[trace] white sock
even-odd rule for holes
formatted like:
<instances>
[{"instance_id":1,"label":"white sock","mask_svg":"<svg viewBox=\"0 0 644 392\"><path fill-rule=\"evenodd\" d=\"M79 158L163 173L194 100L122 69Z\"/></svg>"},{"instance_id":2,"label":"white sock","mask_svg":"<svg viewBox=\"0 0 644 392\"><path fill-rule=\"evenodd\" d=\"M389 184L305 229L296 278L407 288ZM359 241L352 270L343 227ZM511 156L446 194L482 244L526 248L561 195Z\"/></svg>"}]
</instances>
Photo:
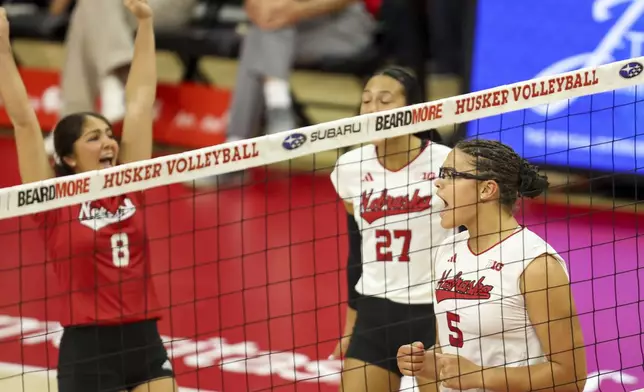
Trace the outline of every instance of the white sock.
<instances>
[{"instance_id":1,"label":"white sock","mask_svg":"<svg viewBox=\"0 0 644 392\"><path fill-rule=\"evenodd\" d=\"M121 120L125 114L125 87L118 77L112 75L108 75L102 80L100 89L101 97L101 112L109 121L114 122Z\"/></svg>"},{"instance_id":2,"label":"white sock","mask_svg":"<svg viewBox=\"0 0 644 392\"><path fill-rule=\"evenodd\" d=\"M285 80L271 78L273 79L267 79L264 83L264 95L266 104L269 109L274 108L290 108L292 103L290 93L290 87L289 82Z\"/></svg>"}]
</instances>

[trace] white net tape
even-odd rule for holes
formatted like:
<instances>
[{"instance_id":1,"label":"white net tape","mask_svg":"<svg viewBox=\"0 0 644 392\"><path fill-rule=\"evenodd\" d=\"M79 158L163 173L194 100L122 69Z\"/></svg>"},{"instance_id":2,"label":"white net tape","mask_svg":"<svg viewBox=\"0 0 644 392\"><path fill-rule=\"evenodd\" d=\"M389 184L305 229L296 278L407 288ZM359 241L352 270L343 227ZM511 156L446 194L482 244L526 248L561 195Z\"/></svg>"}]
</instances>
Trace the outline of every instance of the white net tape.
<instances>
[{"instance_id":1,"label":"white net tape","mask_svg":"<svg viewBox=\"0 0 644 392\"><path fill-rule=\"evenodd\" d=\"M249 139L123 165L111 168L7 188L0 190L0 219L26 215L84 202L224 173L233 172L292 159L320 152L460 123L500 114L558 102L572 98L635 86L644 78L642 67L644 56L552 76L543 77L472 93L387 111L337 120L272 135ZM313 135L331 129L338 130L333 137L318 139Z\"/></svg>"}]
</instances>

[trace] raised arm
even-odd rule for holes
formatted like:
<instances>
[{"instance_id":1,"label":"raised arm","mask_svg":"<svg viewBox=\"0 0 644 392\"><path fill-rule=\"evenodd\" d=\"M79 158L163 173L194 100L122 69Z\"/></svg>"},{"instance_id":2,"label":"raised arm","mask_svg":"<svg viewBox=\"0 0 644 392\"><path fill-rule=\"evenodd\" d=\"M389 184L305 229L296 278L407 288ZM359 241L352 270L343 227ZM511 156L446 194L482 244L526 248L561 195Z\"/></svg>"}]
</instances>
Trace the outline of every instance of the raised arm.
<instances>
[{"instance_id":1,"label":"raised arm","mask_svg":"<svg viewBox=\"0 0 644 392\"><path fill-rule=\"evenodd\" d=\"M45 180L56 176L44 148L42 132L35 113L31 105L24 85L14 59L9 34L9 25L4 8L0 8L0 96L14 128L18 157L20 175L23 183Z\"/></svg>"},{"instance_id":2,"label":"raised arm","mask_svg":"<svg viewBox=\"0 0 644 392\"><path fill-rule=\"evenodd\" d=\"M151 8L146 0L123 0L126 6L138 20L138 27L135 42L133 59L126 85L126 111L120 147L120 155L119 159L122 164L151 158L153 147L153 134L154 104L156 96L157 77L154 28Z\"/></svg>"}]
</instances>

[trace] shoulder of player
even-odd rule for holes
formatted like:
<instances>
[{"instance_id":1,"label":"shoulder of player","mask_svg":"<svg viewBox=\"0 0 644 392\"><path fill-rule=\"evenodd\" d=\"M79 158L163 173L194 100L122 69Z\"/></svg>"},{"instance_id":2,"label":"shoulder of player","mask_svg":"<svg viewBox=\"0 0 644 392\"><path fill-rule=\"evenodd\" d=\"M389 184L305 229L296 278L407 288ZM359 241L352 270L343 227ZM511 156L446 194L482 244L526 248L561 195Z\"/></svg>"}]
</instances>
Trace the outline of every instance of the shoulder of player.
<instances>
[{"instance_id":1,"label":"shoulder of player","mask_svg":"<svg viewBox=\"0 0 644 392\"><path fill-rule=\"evenodd\" d=\"M526 292L545 289L549 287L552 288L562 287L570 282L568 272L565 263L561 258L554 254L549 253L545 253L537 256L526 265L521 272L520 279L523 279L523 291Z\"/></svg>"},{"instance_id":2,"label":"shoulder of player","mask_svg":"<svg viewBox=\"0 0 644 392\"><path fill-rule=\"evenodd\" d=\"M437 165L439 166L443 164L448 155L452 150L450 147L443 145L435 143L430 143L427 147L425 151L425 155L426 159L430 160L433 165Z\"/></svg>"},{"instance_id":3,"label":"shoulder of player","mask_svg":"<svg viewBox=\"0 0 644 392\"><path fill-rule=\"evenodd\" d=\"M131 199L134 199L135 203L144 203L145 199L145 193L142 191L138 191L140 192L134 192L126 194L125 196Z\"/></svg>"},{"instance_id":4,"label":"shoulder of player","mask_svg":"<svg viewBox=\"0 0 644 392\"><path fill-rule=\"evenodd\" d=\"M32 218L40 228L45 229L43 228L53 229L59 227L58 223L61 215L65 209L65 207L60 207L55 209L37 213L31 215Z\"/></svg>"},{"instance_id":5,"label":"shoulder of player","mask_svg":"<svg viewBox=\"0 0 644 392\"><path fill-rule=\"evenodd\" d=\"M460 244L464 243L468 240L469 236L469 231L463 231L463 232L452 235L446 238L439 246L439 253L442 252L454 253L455 248Z\"/></svg>"},{"instance_id":6,"label":"shoulder of player","mask_svg":"<svg viewBox=\"0 0 644 392\"><path fill-rule=\"evenodd\" d=\"M113 196L109 196L105 198L100 199L100 200L109 201L115 201L127 199L136 203L137 202L142 201L144 198L144 192L129 192L131 193L127 193L119 195Z\"/></svg>"},{"instance_id":7,"label":"shoulder of player","mask_svg":"<svg viewBox=\"0 0 644 392\"><path fill-rule=\"evenodd\" d=\"M430 148L433 154L438 154L446 156L452 151L452 148L442 144L436 143L430 143L428 146L429 150Z\"/></svg>"},{"instance_id":8,"label":"shoulder of player","mask_svg":"<svg viewBox=\"0 0 644 392\"><path fill-rule=\"evenodd\" d=\"M517 242L524 251L527 251L526 255L536 253L540 254L545 253L550 253L551 246L539 235L534 232L526 227L525 227L512 236L512 239Z\"/></svg>"},{"instance_id":9,"label":"shoulder of player","mask_svg":"<svg viewBox=\"0 0 644 392\"><path fill-rule=\"evenodd\" d=\"M108 205L118 205L122 207L134 207L136 208L145 206L145 193L140 191L138 192L133 192L120 195L112 196L79 204L77 207L82 209L91 206L103 205L103 203L108 203Z\"/></svg>"},{"instance_id":10,"label":"shoulder of player","mask_svg":"<svg viewBox=\"0 0 644 392\"><path fill-rule=\"evenodd\" d=\"M459 243L465 241L469 238L469 231L465 230L465 231L454 234L447 238L443 243L444 244L459 242Z\"/></svg>"},{"instance_id":11,"label":"shoulder of player","mask_svg":"<svg viewBox=\"0 0 644 392\"><path fill-rule=\"evenodd\" d=\"M522 229L510 238L514 242L513 246L500 247L502 253L501 257L507 260L521 261L517 263L509 263L514 265L521 270L524 270L535 261L546 258L565 264L563 259L553 247L539 235L527 228Z\"/></svg>"},{"instance_id":12,"label":"shoulder of player","mask_svg":"<svg viewBox=\"0 0 644 392\"><path fill-rule=\"evenodd\" d=\"M345 165L355 163L364 163L365 159L373 157L373 145L364 145L366 146L359 147L346 152L339 157L336 162L336 166Z\"/></svg>"}]
</instances>

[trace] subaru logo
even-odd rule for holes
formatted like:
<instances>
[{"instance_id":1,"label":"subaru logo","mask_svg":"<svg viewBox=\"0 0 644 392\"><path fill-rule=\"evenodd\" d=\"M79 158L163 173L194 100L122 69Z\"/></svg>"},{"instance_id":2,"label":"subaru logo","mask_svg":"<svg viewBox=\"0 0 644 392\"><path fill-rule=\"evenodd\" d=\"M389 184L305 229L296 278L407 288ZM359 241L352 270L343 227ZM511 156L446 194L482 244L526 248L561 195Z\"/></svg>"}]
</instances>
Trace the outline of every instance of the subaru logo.
<instances>
[{"instance_id":1,"label":"subaru logo","mask_svg":"<svg viewBox=\"0 0 644 392\"><path fill-rule=\"evenodd\" d=\"M641 74L644 69L644 68L641 63L635 62L631 62L623 66L620 70L620 76L626 79L628 79L636 77Z\"/></svg>"},{"instance_id":2,"label":"subaru logo","mask_svg":"<svg viewBox=\"0 0 644 392\"><path fill-rule=\"evenodd\" d=\"M294 150L298 148L303 145L306 141L307 139L306 135L305 135L301 133L293 133L285 138L282 144L283 148L287 150Z\"/></svg>"}]
</instances>

